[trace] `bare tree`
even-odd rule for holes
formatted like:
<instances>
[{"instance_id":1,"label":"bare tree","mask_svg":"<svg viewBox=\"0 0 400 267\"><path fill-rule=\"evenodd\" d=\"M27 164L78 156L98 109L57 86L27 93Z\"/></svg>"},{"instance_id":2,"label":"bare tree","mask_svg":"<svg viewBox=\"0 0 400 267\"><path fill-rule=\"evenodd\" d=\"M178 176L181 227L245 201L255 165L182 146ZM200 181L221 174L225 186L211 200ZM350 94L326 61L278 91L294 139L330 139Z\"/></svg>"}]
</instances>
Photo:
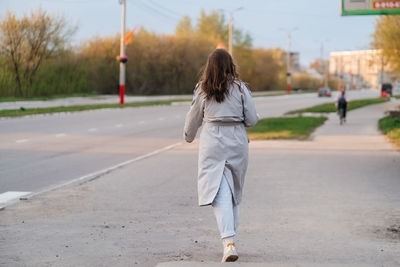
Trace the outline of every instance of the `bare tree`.
<instances>
[{"instance_id":1,"label":"bare tree","mask_svg":"<svg viewBox=\"0 0 400 267\"><path fill-rule=\"evenodd\" d=\"M67 27L67 23L65 17L61 16L51 16L41 9L32 11L30 15L25 15L19 20L14 13L8 12L4 20L0 24L0 53L5 58L8 63L10 68L14 74L17 87L15 91L15 96L24 96L23 89L29 90L32 85L34 77L43 61L44 60L55 55L59 52L65 49L70 38L76 30L76 27L72 28ZM29 91L24 93L29 95Z\"/></svg>"}]
</instances>

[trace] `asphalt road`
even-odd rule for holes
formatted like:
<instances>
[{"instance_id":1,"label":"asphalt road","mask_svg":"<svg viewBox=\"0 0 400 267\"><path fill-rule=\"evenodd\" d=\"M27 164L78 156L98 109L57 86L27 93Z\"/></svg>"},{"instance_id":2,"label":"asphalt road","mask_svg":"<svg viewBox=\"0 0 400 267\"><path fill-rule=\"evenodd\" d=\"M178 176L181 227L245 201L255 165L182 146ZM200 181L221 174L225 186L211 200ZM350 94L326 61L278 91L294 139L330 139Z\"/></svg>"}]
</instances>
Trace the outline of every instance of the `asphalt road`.
<instances>
[{"instance_id":1,"label":"asphalt road","mask_svg":"<svg viewBox=\"0 0 400 267\"><path fill-rule=\"evenodd\" d=\"M239 266L341 266L400 266L400 152L377 130L377 123L387 110L399 105L399 99L392 102L360 108L349 112L347 124L340 126L336 114L329 115L329 120L314 133L311 139L306 141L284 140L252 141L249 147L249 166L246 176L243 201L240 206L239 232L235 240L239 255ZM159 267L194 266L221 266L222 248L214 216L211 207L198 207L196 185L198 140L190 144L183 144L118 169L93 180L66 186L9 206L0 212L0 266L155 266L160 263Z\"/></svg>"},{"instance_id":2,"label":"asphalt road","mask_svg":"<svg viewBox=\"0 0 400 267\"><path fill-rule=\"evenodd\" d=\"M69 113L30 116L17 118L0 119L0 196L6 192L39 192L58 184L61 184L152 152L181 141L184 117L189 107L189 103L176 103L176 105L117 109L109 109ZM279 116L290 110L307 107L324 102L332 101L336 98L319 98L314 94L298 94L287 96L261 97L254 98L258 112L263 117ZM358 91L347 94L350 99L377 97L379 92L373 91Z\"/></svg>"}]
</instances>

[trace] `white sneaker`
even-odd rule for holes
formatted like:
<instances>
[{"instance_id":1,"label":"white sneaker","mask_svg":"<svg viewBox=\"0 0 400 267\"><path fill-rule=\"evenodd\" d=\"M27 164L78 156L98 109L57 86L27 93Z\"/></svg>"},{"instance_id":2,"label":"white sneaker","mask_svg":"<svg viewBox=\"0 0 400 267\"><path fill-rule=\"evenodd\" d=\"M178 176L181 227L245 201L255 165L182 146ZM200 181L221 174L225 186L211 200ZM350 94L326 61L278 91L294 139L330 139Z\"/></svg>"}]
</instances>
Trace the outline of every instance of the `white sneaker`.
<instances>
[{"instance_id":1,"label":"white sneaker","mask_svg":"<svg viewBox=\"0 0 400 267\"><path fill-rule=\"evenodd\" d=\"M224 248L224 252L223 257L221 262L233 262L237 260L239 258L236 250L235 245L234 243L228 243Z\"/></svg>"}]
</instances>

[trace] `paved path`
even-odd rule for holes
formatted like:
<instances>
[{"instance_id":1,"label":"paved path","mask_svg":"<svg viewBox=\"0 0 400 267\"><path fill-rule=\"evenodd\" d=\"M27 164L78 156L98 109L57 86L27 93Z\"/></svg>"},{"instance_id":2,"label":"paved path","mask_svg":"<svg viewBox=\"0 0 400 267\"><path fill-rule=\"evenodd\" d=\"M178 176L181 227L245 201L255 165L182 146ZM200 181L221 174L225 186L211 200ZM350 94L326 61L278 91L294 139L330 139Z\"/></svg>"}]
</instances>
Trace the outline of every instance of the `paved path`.
<instances>
[{"instance_id":1,"label":"paved path","mask_svg":"<svg viewBox=\"0 0 400 267\"><path fill-rule=\"evenodd\" d=\"M0 110L13 109L19 109L20 107L29 108L43 108L47 107L68 106L77 105L100 104L119 104L120 100L118 95L97 95L99 96L87 97L70 97L50 100L42 101L41 100L35 101L22 101L4 102L0 102ZM164 96L125 96L124 100L127 104L127 102L135 102L150 101L159 100L182 99L190 99L193 95L166 95Z\"/></svg>"},{"instance_id":2,"label":"paved path","mask_svg":"<svg viewBox=\"0 0 400 267\"><path fill-rule=\"evenodd\" d=\"M377 120L392 103L387 103L368 107L349 112L347 125L340 126L334 114L314 135L310 141L259 141L250 143L250 164L246 182L237 243L241 265L246 266L245 262L258 263L264 266L307 266L311 263L317 266L367 266L396 266L400 264L400 152L379 133L376 126ZM181 262L218 262L221 257L221 248L212 211L209 207L197 208L195 176L197 171L197 143L179 146L136 162L90 181L68 186L30 199L0 211L0 266L153 266L166 261L161 266L179 266Z\"/></svg>"},{"instance_id":3,"label":"paved path","mask_svg":"<svg viewBox=\"0 0 400 267\"><path fill-rule=\"evenodd\" d=\"M25 101L20 101L0 102L0 110L14 109L18 109L22 107L27 108L42 108L47 107L68 106L77 105L100 104L112 104L119 103L120 100L119 95L95 95L97 96L79 97L70 97L41 101L42 100L32 101L27 100ZM124 99L125 103L132 102L154 101L159 100L184 99L191 99L194 95L155 95L151 96L125 96ZM271 95L283 93L285 92L281 91L263 91L261 92L254 92L255 95Z\"/></svg>"}]
</instances>

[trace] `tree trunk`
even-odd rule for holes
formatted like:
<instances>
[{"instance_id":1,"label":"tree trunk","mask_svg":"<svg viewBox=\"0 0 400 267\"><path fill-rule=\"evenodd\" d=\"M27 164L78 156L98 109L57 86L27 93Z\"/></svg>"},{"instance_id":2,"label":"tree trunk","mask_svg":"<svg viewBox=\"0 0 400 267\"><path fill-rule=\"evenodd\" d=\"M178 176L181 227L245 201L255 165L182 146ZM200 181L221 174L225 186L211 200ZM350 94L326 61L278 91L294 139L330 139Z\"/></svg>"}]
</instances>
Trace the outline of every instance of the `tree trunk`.
<instances>
[{"instance_id":1,"label":"tree trunk","mask_svg":"<svg viewBox=\"0 0 400 267\"><path fill-rule=\"evenodd\" d=\"M14 61L15 76L15 80L17 84L17 86L15 92L15 97L20 97L24 96L22 94L22 86L20 77L19 72L19 67L17 63L15 62Z\"/></svg>"}]
</instances>

